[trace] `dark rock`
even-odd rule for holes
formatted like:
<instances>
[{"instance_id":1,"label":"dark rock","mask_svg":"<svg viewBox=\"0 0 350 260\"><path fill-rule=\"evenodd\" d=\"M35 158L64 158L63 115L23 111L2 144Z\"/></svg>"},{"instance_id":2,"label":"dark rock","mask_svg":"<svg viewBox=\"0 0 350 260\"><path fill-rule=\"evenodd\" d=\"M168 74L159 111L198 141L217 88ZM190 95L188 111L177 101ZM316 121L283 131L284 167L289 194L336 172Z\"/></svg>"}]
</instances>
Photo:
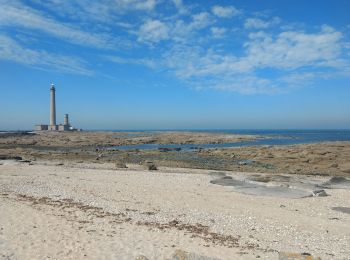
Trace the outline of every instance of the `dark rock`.
<instances>
[{"instance_id":1,"label":"dark rock","mask_svg":"<svg viewBox=\"0 0 350 260\"><path fill-rule=\"evenodd\" d=\"M158 170L156 165L152 162L150 161L145 161L143 164L146 170Z\"/></svg>"},{"instance_id":2,"label":"dark rock","mask_svg":"<svg viewBox=\"0 0 350 260\"><path fill-rule=\"evenodd\" d=\"M0 160L16 160L20 161L18 160L23 160L22 157L18 156L4 155L0 155Z\"/></svg>"},{"instance_id":3,"label":"dark rock","mask_svg":"<svg viewBox=\"0 0 350 260\"><path fill-rule=\"evenodd\" d=\"M342 177L337 176L333 177L328 181L333 184L347 182L345 181L350 181L348 180L347 179L343 177Z\"/></svg>"},{"instance_id":4,"label":"dark rock","mask_svg":"<svg viewBox=\"0 0 350 260\"><path fill-rule=\"evenodd\" d=\"M313 192L312 190L313 196L320 197L325 197L329 195L323 190L314 190Z\"/></svg>"},{"instance_id":5,"label":"dark rock","mask_svg":"<svg viewBox=\"0 0 350 260\"><path fill-rule=\"evenodd\" d=\"M181 151L181 148L180 147L176 148L168 148L164 147L160 147L157 149L161 152L165 152L176 151Z\"/></svg>"},{"instance_id":6,"label":"dark rock","mask_svg":"<svg viewBox=\"0 0 350 260\"><path fill-rule=\"evenodd\" d=\"M26 163L30 163L32 161L28 160L21 160L18 162Z\"/></svg>"}]
</instances>

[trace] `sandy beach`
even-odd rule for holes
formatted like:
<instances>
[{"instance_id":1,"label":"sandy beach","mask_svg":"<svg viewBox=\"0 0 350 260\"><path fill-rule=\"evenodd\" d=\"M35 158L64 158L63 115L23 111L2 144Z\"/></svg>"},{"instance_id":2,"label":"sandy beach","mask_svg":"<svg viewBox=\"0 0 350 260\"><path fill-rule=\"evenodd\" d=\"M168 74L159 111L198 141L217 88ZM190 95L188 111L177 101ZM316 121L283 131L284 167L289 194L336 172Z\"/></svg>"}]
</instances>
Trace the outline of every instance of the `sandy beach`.
<instances>
[{"instance_id":1,"label":"sandy beach","mask_svg":"<svg viewBox=\"0 0 350 260\"><path fill-rule=\"evenodd\" d=\"M11 160L0 160L0 167L0 258L5 259L188 259L277 259L284 255L308 253L316 259L347 259L350 254L350 225L349 202L350 190L346 187L325 189L328 196L312 196L300 198L285 198L273 195L259 196L239 192L232 187L213 184L213 180L220 178L246 181L257 173L221 172L207 170L159 167L158 171L145 170L139 165L128 165L128 169L115 169L114 164L108 163L87 162L79 163L38 160L34 162L27 162ZM301 176L283 174L292 178L289 182L318 184L327 183L329 176Z\"/></svg>"}]
</instances>

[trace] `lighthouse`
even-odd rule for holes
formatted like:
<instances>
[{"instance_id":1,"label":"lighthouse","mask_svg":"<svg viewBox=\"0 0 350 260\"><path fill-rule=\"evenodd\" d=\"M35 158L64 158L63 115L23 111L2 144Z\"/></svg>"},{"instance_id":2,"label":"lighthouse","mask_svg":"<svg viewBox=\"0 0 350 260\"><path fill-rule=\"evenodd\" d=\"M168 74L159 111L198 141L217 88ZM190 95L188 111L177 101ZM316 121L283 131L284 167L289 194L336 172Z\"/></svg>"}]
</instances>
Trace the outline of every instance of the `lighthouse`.
<instances>
[{"instance_id":1,"label":"lighthouse","mask_svg":"<svg viewBox=\"0 0 350 260\"><path fill-rule=\"evenodd\" d=\"M50 93L50 126L56 126L56 110L55 93L55 88L54 84L51 84Z\"/></svg>"},{"instance_id":2,"label":"lighthouse","mask_svg":"<svg viewBox=\"0 0 350 260\"><path fill-rule=\"evenodd\" d=\"M60 124L58 125L56 121L56 99L55 101L56 95L56 91L55 86L52 82L50 89L50 118L49 125L45 124L42 124L36 125L35 130L38 131L81 131L81 129L76 129L71 126L69 122L69 115L67 114L64 115L64 124Z\"/></svg>"}]
</instances>

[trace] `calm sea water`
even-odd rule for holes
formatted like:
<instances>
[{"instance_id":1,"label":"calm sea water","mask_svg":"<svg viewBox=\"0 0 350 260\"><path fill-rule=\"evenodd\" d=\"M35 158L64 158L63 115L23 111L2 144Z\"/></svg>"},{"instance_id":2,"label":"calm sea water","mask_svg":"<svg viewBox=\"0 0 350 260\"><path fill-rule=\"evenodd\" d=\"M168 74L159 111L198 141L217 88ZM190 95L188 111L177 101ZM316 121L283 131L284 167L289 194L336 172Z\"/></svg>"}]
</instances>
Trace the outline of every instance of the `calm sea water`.
<instances>
[{"instance_id":1,"label":"calm sea water","mask_svg":"<svg viewBox=\"0 0 350 260\"><path fill-rule=\"evenodd\" d=\"M324 142L337 141L350 141L350 130L182 130L185 131L217 133L240 134L244 134L261 136L266 138L258 140L234 143L212 144L146 144L136 145L118 146L114 148L123 150L138 149L176 148L180 148L186 150L197 148L224 148L244 146L263 145L287 145L300 144ZM160 131L134 131L136 134L129 134L132 136L142 135L142 133L158 132ZM122 131L114 131L118 133Z\"/></svg>"}]
</instances>

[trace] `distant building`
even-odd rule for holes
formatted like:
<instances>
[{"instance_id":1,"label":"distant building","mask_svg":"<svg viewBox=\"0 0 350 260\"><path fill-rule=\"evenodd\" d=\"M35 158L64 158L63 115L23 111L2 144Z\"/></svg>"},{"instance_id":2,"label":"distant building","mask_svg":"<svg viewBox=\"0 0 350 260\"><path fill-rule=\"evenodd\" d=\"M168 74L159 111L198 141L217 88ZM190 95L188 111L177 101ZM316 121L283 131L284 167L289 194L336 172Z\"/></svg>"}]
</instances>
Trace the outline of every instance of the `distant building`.
<instances>
[{"instance_id":1,"label":"distant building","mask_svg":"<svg viewBox=\"0 0 350 260\"><path fill-rule=\"evenodd\" d=\"M60 124L59 126L58 124L58 131L70 131L70 127L69 126Z\"/></svg>"},{"instance_id":2,"label":"distant building","mask_svg":"<svg viewBox=\"0 0 350 260\"><path fill-rule=\"evenodd\" d=\"M78 130L74 128L70 125L69 120L69 115L67 114L64 115L64 124L61 124L57 125L56 122L56 111L55 92L55 88L54 84L51 84L50 93L50 124L48 125L41 124L35 126L35 130L38 131L74 131ZM80 128L79 131L81 130Z\"/></svg>"},{"instance_id":3,"label":"distant building","mask_svg":"<svg viewBox=\"0 0 350 260\"><path fill-rule=\"evenodd\" d=\"M41 131L48 130L48 125L36 125L35 130L37 131Z\"/></svg>"}]
</instances>

